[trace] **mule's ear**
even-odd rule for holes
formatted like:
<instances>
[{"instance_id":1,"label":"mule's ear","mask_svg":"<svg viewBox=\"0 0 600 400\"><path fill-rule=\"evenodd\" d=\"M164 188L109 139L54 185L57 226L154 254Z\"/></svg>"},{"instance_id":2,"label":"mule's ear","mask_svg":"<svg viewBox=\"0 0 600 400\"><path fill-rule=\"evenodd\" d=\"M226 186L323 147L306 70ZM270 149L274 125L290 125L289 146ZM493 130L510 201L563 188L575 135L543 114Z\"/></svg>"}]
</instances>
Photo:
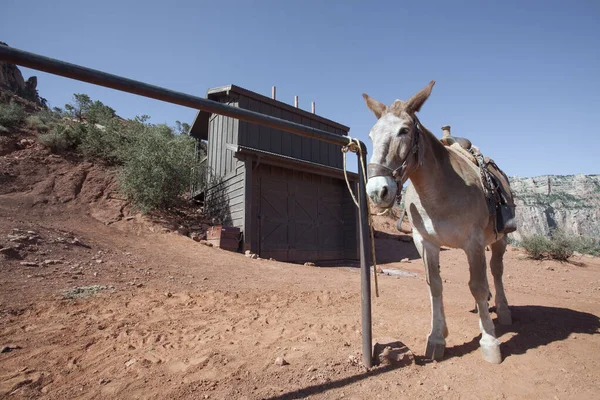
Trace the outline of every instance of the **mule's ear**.
<instances>
[{"instance_id":1,"label":"mule's ear","mask_svg":"<svg viewBox=\"0 0 600 400\"><path fill-rule=\"evenodd\" d=\"M386 111L386 106L382 103L374 99L367 95L368 94L363 93L363 95L362 95L365 100L368 107L375 115L378 119L381 118L382 114Z\"/></svg>"},{"instance_id":2,"label":"mule's ear","mask_svg":"<svg viewBox=\"0 0 600 400\"><path fill-rule=\"evenodd\" d=\"M421 108L430 95L435 82L433 79L428 85L410 98L405 104L405 109L409 114L420 111Z\"/></svg>"}]
</instances>

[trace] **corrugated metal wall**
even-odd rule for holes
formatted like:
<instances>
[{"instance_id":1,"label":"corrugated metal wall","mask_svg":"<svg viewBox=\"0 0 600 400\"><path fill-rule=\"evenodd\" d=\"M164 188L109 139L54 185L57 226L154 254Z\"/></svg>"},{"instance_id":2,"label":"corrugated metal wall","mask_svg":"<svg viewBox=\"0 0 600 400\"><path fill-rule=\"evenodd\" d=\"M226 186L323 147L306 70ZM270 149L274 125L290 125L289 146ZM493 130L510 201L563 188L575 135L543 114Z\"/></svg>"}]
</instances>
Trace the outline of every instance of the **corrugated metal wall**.
<instances>
[{"instance_id":1,"label":"corrugated metal wall","mask_svg":"<svg viewBox=\"0 0 600 400\"><path fill-rule=\"evenodd\" d=\"M250 147L303 160L317 163L342 169L343 164L341 151L339 146L313 139L302 137L278 130L241 121L239 121L239 144ZM316 128L341 135L346 134L343 130L309 118L301 116L259 100L240 95L238 102L238 107L247 109Z\"/></svg>"}]
</instances>

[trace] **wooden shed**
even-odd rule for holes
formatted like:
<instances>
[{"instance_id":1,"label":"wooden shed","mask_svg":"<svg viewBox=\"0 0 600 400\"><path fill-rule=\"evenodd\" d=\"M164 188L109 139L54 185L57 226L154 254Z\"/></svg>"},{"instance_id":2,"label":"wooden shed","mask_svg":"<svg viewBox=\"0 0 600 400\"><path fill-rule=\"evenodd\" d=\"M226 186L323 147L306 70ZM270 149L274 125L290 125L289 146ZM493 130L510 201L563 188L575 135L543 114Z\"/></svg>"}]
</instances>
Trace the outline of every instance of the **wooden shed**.
<instances>
[{"instance_id":1,"label":"wooden shed","mask_svg":"<svg viewBox=\"0 0 600 400\"><path fill-rule=\"evenodd\" d=\"M222 224L240 228L242 235L239 250L249 250L263 258L298 262L349 259L358 259L358 213L344 180L342 152L339 146L223 116L199 111L188 134L198 139L207 140L208 155L207 160L209 172L214 183L204 193L207 210L211 215L217 215ZM206 97L212 100L302 124L340 135L347 135L349 130L346 126L301 109L234 85L209 89ZM352 189L356 190L357 174L349 173Z\"/></svg>"}]
</instances>

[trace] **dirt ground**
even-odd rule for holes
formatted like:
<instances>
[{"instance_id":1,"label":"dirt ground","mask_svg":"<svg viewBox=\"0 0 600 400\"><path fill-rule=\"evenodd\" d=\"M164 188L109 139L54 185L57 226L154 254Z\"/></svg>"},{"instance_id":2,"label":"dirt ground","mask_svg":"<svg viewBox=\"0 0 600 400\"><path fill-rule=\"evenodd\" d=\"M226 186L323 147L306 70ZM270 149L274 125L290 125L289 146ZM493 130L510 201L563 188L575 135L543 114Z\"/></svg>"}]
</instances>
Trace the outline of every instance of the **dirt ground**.
<instances>
[{"instance_id":1,"label":"dirt ground","mask_svg":"<svg viewBox=\"0 0 600 400\"><path fill-rule=\"evenodd\" d=\"M468 270L463 252L445 249L441 254L446 314L450 332L444 361L431 362L423 357L430 321L430 303L422 265L409 236L397 232L391 219L378 218L377 256L384 273L379 275L380 297L373 296L373 343L393 344L406 356L398 362L379 364L367 372L361 365L360 282L357 265L315 267L260 260L206 246L139 215L128 217L126 209L110 189L112 178L95 165L82 165L42 152L31 143L23 143L18 150L0 157L0 248L9 248L0 255L0 398L87 399L371 399L434 398L465 399L598 399L600 390L600 260L581 256L568 263L526 260L519 249L509 248L505 258L505 285L514 320L512 327L496 326L504 359L501 365L484 363L478 347L479 333L477 316L469 311L475 306L467 285Z\"/></svg>"}]
</instances>

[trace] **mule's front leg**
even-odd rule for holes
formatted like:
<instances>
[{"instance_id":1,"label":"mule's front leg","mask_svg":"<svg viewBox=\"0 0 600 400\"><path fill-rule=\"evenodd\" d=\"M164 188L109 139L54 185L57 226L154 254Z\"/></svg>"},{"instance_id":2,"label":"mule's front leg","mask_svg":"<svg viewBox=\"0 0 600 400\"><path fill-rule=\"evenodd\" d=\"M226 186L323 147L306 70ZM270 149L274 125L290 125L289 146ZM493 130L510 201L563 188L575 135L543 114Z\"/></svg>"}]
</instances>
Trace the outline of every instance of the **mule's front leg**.
<instances>
[{"instance_id":1,"label":"mule's front leg","mask_svg":"<svg viewBox=\"0 0 600 400\"><path fill-rule=\"evenodd\" d=\"M417 233L413 230L413 240L422 258L424 263L427 281L430 291L431 308L432 312L431 331L427 339L427 344L425 353L426 357L435 360L441 360L443 357L446 343L445 339L448 335L448 331L445 318L442 293L443 287L439 269L439 246L425 240Z\"/></svg>"},{"instance_id":2,"label":"mule's front leg","mask_svg":"<svg viewBox=\"0 0 600 400\"><path fill-rule=\"evenodd\" d=\"M484 247L483 245L467 251L467 255L470 269L470 275L469 286L472 294L475 298L479 315L479 324L482 335L480 343L483 359L491 363L500 364L502 360L500 348L500 341L496 338L494 325L489 312L489 306L488 302L489 288L486 272L486 263Z\"/></svg>"}]
</instances>

